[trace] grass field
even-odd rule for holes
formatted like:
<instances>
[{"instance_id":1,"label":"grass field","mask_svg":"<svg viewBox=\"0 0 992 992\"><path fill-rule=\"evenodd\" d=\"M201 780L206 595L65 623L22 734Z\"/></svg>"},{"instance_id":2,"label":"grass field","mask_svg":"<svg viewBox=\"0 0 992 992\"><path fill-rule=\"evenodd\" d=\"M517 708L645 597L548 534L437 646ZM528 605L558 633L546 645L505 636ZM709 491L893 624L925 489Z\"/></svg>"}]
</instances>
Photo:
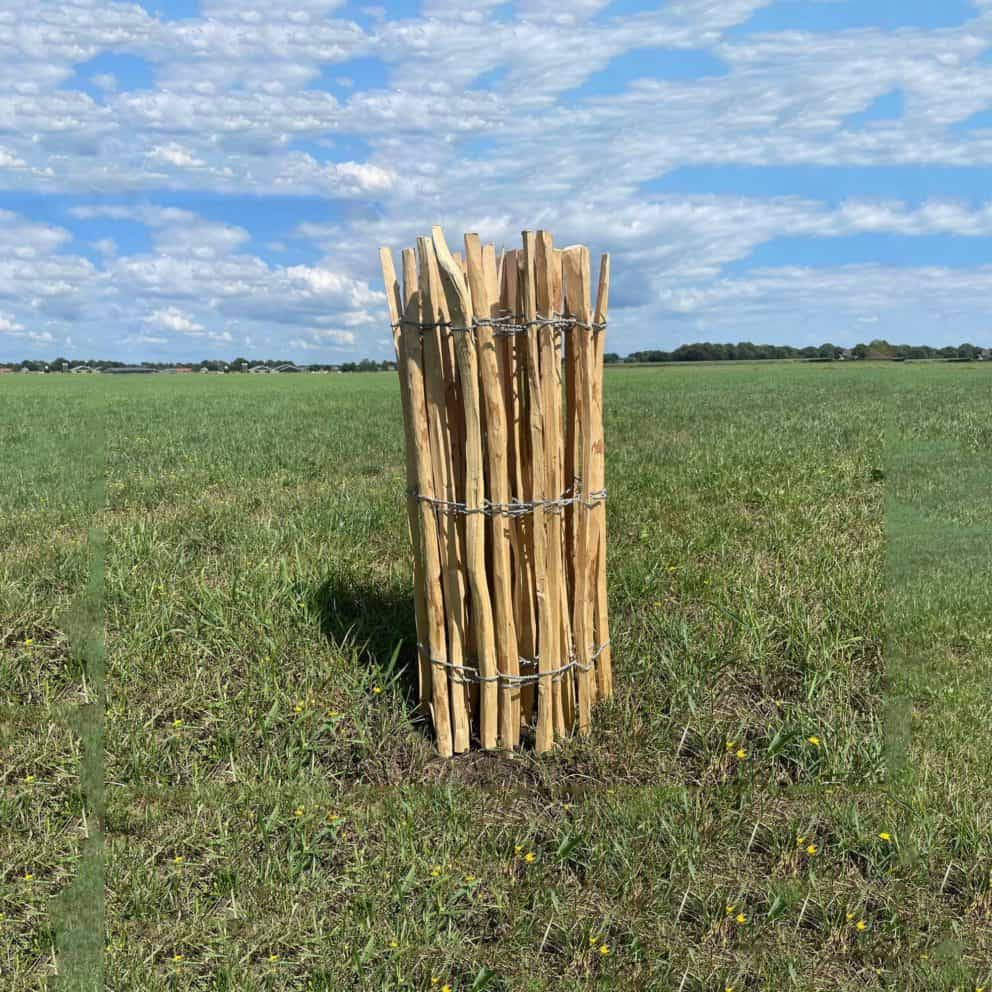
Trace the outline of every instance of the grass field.
<instances>
[{"instance_id":1,"label":"grass field","mask_svg":"<svg viewBox=\"0 0 992 992\"><path fill-rule=\"evenodd\" d=\"M407 667L414 639L398 388L392 374L283 377L8 377L0 392L0 988L140 990L577 990L963 990L992 986L992 774L988 765L992 676L991 368L973 365L858 365L628 369L605 376L611 618L617 697L595 711L595 733L548 756L476 753L442 763L411 716ZM105 954L97 930L80 922L85 913L105 914Z\"/></svg>"}]
</instances>

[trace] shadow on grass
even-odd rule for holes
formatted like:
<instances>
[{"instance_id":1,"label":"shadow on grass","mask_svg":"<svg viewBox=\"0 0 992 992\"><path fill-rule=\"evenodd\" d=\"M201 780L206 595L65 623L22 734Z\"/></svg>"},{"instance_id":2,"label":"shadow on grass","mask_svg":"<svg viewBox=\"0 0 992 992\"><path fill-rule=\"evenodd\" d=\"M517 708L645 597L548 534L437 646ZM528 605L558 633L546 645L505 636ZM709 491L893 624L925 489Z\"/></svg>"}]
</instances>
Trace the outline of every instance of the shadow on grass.
<instances>
[{"instance_id":1,"label":"shadow on grass","mask_svg":"<svg viewBox=\"0 0 992 992\"><path fill-rule=\"evenodd\" d=\"M413 598L407 592L374 584L357 582L344 575L331 575L316 590L312 605L318 614L323 635L336 646L353 649L358 659L383 681L394 676L412 715L418 705L418 675L417 642Z\"/></svg>"}]
</instances>

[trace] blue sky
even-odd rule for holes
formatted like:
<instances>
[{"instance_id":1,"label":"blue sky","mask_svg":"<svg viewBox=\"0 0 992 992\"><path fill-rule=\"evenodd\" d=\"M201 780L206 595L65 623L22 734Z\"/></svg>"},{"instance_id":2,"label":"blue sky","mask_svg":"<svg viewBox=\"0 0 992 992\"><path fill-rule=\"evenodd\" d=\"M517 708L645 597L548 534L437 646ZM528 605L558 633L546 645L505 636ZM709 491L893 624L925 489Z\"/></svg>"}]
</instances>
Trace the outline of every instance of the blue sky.
<instances>
[{"instance_id":1,"label":"blue sky","mask_svg":"<svg viewBox=\"0 0 992 992\"><path fill-rule=\"evenodd\" d=\"M622 353L702 339L851 344L874 337L941 344L992 340L992 0L576 0L344 2L340 0L81 0L69 6L45 0L12 10L0 53L0 359L109 356L132 361L273 356L305 362L389 356L391 341L377 265L378 245L402 247L440 221L453 241L470 229L501 246L515 245L523 228L547 227L561 244L581 241L613 255L610 348Z\"/></svg>"}]
</instances>

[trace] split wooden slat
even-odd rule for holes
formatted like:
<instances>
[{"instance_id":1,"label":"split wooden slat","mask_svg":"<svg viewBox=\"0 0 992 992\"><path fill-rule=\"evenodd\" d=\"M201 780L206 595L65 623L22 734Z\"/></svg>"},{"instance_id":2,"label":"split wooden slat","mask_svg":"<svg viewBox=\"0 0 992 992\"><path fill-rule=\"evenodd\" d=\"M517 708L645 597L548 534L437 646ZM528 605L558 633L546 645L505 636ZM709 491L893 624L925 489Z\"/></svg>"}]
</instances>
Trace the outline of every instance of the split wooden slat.
<instances>
[{"instance_id":1,"label":"split wooden slat","mask_svg":"<svg viewBox=\"0 0 992 992\"><path fill-rule=\"evenodd\" d=\"M462 541L457 516L442 513L439 532L448 638L447 664L455 667L446 670L449 679L453 752L458 754L468 750L470 743L470 712L466 681L459 673L466 664L468 621L465 599L465 584L461 564ZM437 326L424 329L423 338L425 381L435 487L438 498L453 501L457 498L453 463L453 445L458 434L448 420L448 391L445 387L445 360L446 345ZM432 325L446 319L447 308L440 305L441 290L432 240L428 238L418 238L419 281L421 294L423 323Z\"/></svg>"},{"instance_id":2,"label":"split wooden slat","mask_svg":"<svg viewBox=\"0 0 992 992\"><path fill-rule=\"evenodd\" d=\"M506 413L499 375L496 343L491 326L484 322L478 325L477 338L479 374L484 405L490 500L498 504L509 503L509 482ZM516 632L513 615L513 600L511 552L508 518L495 514L491 519L492 602L495 627L495 645L498 671L513 678L520 674ZM493 308L490 294L495 278L495 257L493 253L491 270L487 274L482 247L477 234L466 234L464 240L471 301L470 320L491 319ZM519 719L515 717L519 704L519 687L504 681L499 702L499 736L504 746L515 747L519 741ZM479 516L480 527L486 519ZM470 335L464 335L471 347ZM486 575L483 562L482 579Z\"/></svg>"},{"instance_id":3,"label":"split wooden slat","mask_svg":"<svg viewBox=\"0 0 992 992\"><path fill-rule=\"evenodd\" d=\"M593 613L589 595L589 508L583 503L576 504L575 530L573 552L574 589L573 594L573 630L577 663L578 725L581 734L589 730L592 696L591 662L593 625ZM593 393L590 338L586 333L573 333L572 340L575 346L577 428L581 446L580 464L577 473L582 480L580 490L586 500L588 469L592 456L591 410ZM584 245L564 250L564 276L567 313L583 323L588 323L591 317L589 255Z\"/></svg>"},{"instance_id":4,"label":"split wooden slat","mask_svg":"<svg viewBox=\"0 0 992 992\"><path fill-rule=\"evenodd\" d=\"M480 398L478 357L474 335L467 329L474 321L474 307L462 267L449 250L440 227L433 227L432 238L451 320L460 329L454 336L464 421L464 438L465 485L463 501L466 507L465 526L466 571L472 599L472 613L478 669L482 679L479 733L483 749L495 749L498 741L498 692L495 632L486 565L486 517L482 514L485 504L485 480L483 458L482 409ZM480 291L484 293L484 279L480 271Z\"/></svg>"},{"instance_id":5,"label":"split wooden slat","mask_svg":"<svg viewBox=\"0 0 992 992\"><path fill-rule=\"evenodd\" d=\"M539 334L530 331L537 326L537 241L534 231L523 231L523 316L529 332L521 336L525 341L526 383L530 446L529 452L530 476L527 500L534 501L544 499L546 482L543 389L540 361ZM553 685L551 672L554 667L553 650L556 634L550 620L547 584L546 516L539 508L531 514L532 568L536 601L538 681L535 747L539 753L549 750L553 743Z\"/></svg>"},{"instance_id":6,"label":"split wooden slat","mask_svg":"<svg viewBox=\"0 0 992 992\"><path fill-rule=\"evenodd\" d=\"M540 353L544 435L544 472L543 495L547 500L560 496L562 489L558 464L561 427L561 396L560 357L556 350L556 335L550 323L539 324L537 335ZM561 513L555 510L536 513L545 528L546 568L546 601L542 621L546 626L540 639L540 655L550 654L550 670L558 670L565 664L561 647L561 615L563 574ZM554 318L554 252L550 233L542 230L536 233L536 300L538 317L549 322ZM554 735L560 737L565 731L561 676L556 676L551 682Z\"/></svg>"},{"instance_id":7,"label":"split wooden slat","mask_svg":"<svg viewBox=\"0 0 992 992\"><path fill-rule=\"evenodd\" d=\"M405 313L403 297L396 274L391 250L383 247L380 251L380 261L387 293L387 303L390 315L397 366L400 371L400 390L405 429L405 467L408 496L407 503L409 533L413 550L415 620L418 643L425 644L428 637L426 586L418 518L419 513L413 493L417 492L415 421L411 412L410 387L403 372L405 362L401 318ZM418 707L426 707L430 692L430 663L418 649Z\"/></svg>"},{"instance_id":8,"label":"split wooden slat","mask_svg":"<svg viewBox=\"0 0 992 992\"><path fill-rule=\"evenodd\" d=\"M430 457L431 443L425 388L423 349L419 325L422 318L416 255L412 249L403 249L402 256L404 305L401 335L403 362L401 381L406 380L411 420L414 426L415 491L426 498L416 500L419 508L418 520L419 554L422 564L427 636L419 635L418 654L421 660L421 678L427 678L438 751L445 758L453 754L448 678L444 665L448 659L441 559L437 521L433 507L426 501L435 497L433 466ZM436 671L432 659L441 663Z\"/></svg>"},{"instance_id":9,"label":"split wooden slat","mask_svg":"<svg viewBox=\"0 0 992 992\"><path fill-rule=\"evenodd\" d=\"M601 500L594 508L595 560L594 635L600 650L596 668L598 694L605 699L612 694L612 659L608 615L606 571L606 502ZM601 328L592 335L593 351L592 362L594 373L592 420L593 437L590 488L593 492L601 491L605 485L605 445L603 415L603 388L605 333ZM594 323L603 326L607 319L610 272L610 255L603 253L601 260Z\"/></svg>"}]
</instances>

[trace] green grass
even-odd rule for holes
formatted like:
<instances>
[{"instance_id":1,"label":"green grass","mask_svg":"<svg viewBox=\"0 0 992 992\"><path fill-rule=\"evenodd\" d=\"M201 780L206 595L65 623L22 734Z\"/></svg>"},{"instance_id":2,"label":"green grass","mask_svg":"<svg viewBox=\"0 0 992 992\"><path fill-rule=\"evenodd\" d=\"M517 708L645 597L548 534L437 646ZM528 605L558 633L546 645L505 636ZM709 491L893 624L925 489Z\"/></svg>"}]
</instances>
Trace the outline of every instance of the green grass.
<instances>
[{"instance_id":1,"label":"green grass","mask_svg":"<svg viewBox=\"0 0 992 992\"><path fill-rule=\"evenodd\" d=\"M992 669L988 394L992 371L981 366L856 365L636 369L606 373L611 621L617 697L596 709L594 733L547 756L475 753L443 763L409 713L413 627L399 398L394 375L122 379L29 377L3 383L0 408L7 435L0 451L0 824L0 986L73 988L69 970L96 967L72 909L79 894L99 911L83 829L104 784L105 982L113 990L207 989L560 990L630 987L694 990L969 990L992 983L992 863L987 732ZM106 658L82 621L99 559ZM76 708L102 700L92 680L105 667L106 709L80 724ZM104 734L103 768L87 763L94 731ZM91 881L59 898L75 873Z\"/></svg>"}]
</instances>

